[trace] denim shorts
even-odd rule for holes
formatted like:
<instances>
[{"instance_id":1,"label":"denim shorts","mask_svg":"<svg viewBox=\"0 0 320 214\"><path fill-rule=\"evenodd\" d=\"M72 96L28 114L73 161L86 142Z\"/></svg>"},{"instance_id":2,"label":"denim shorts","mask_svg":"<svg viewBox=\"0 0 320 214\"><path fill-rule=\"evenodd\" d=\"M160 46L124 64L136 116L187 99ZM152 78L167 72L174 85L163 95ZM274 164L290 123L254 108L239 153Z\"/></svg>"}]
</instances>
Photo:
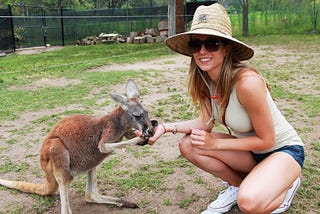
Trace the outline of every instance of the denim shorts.
<instances>
[{"instance_id":1,"label":"denim shorts","mask_svg":"<svg viewBox=\"0 0 320 214\"><path fill-rule=\"evenodd\" d=\"M280 148L270 152L261 154L257 154L252 152L253 157L256 161L257 163L261 163L260 162L271 154L277 152L284 152L292 156L298 163L301 167L302 168L303 168L305 156L304 151L304 147L300 145L291 145L287 146L284 146Z\"/></svg>"}]
</instances>

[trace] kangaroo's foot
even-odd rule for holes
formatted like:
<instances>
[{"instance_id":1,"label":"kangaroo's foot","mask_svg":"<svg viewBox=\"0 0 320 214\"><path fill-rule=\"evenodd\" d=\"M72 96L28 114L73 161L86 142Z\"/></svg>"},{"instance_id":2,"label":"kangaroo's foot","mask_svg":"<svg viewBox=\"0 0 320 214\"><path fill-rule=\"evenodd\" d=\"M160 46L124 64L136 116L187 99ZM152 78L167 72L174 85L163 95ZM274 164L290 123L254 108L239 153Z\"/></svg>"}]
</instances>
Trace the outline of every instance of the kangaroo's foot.
<instances>
[{"instance_id":1,"label":"kangaroo's foot","mask_svg":"<svg viewBox=\"0 0 320 214\"><path fill-rule=\"evenodd\" d=\"M111 204L116 205L119 207L136 208L138 208L138 205L134 203L126 201L120 198L110 197L101 195L97 193L86 193L85 198L86 201L92 203L107 204Z\"/></svg>"}]
</instances>

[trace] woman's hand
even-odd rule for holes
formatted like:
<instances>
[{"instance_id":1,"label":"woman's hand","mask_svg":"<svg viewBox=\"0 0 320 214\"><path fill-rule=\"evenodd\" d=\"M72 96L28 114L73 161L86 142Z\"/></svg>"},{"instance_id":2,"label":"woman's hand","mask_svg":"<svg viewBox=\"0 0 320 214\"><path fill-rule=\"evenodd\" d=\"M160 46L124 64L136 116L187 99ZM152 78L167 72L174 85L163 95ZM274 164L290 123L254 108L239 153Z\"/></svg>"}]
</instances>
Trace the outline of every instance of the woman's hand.
<instances>
[{"instance_id":1,"label":"woman's hand","mask_svg":"<svg viewBox=\"0 0 320 214\"><path fill-rule=\"evenodd\" d=\"M149 144L152 145L163 135L166 131L163 125L159 125L155 127L155 132L153 136L149 138Z\"/></svg>"},{"instance_id":2,"label":"woman's hand","mask_svg":"<svg viewBox=\"0 0 320 214\"><path fill-rule=\"evenodd\" d=\"M151 145L153 145L165 132L164 126L163 125L159 125L154 127L155 128L155 132L153 136L148 139L149 141L147 142ZM142 133L141 132L137 130L136 133L135 131L136 136L142 136Z\"/></svg>"},{"instance_id":3,"label":"woman's hand","mask_svg":"<svg viewBox=\"0 0 320 214\"><path fill-rule=\"evenodd\" d=\"M190 134L191 139L191 143L192 145L201 149L217 149L215 145L216 141L216 139L213 133L205 131L206 130L192 129L191 130L191 136Z\"/></svg>"}]
</instances>

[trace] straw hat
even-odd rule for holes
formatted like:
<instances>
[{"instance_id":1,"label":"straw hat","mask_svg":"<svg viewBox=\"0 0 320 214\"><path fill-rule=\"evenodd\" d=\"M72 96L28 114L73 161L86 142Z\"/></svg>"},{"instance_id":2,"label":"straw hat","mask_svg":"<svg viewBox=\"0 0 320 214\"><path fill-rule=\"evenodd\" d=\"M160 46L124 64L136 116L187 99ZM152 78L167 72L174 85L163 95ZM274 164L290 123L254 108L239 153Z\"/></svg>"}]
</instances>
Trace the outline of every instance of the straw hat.
<instances>
[{"instance_id":1,"label":"straw hat","mask_svg":"<svg viewBox=\"0 0 320 214\"><path fill-rule=\"evenodd\" d=\"M209 6L204 6L202 5L197 8L194 15L190 31L174 35L166 39L165 44L171 49L177 52L187 56L192 56L192 53L187 43L191 40L191 36L197 34L211 35L227 39L231 45L233 54L238 61L250 59L253 56L254 52L252 48L244 43L232 37L231 21L224 7L220 3L216 3Z\"/></svg>"}]
</instances>

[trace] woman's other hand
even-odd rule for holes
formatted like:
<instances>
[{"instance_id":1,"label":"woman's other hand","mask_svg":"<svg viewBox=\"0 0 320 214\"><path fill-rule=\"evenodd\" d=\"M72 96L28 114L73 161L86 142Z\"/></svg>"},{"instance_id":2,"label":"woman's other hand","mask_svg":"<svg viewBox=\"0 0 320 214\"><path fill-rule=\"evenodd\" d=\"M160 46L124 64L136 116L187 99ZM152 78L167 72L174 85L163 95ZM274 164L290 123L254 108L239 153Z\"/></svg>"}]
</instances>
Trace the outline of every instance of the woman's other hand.
<instances>
[{"instance_id":1,"label":"woman's other hand","mask_svg":"<svg viewBox=\"0 0 320 214\"><path fill-rule=\"evenodd\" d=\"M215 144L216 139L213 133L198 129L191 129L191 133L190 138L191 136L191 141L192 145L202 149L216 149Z\"/></svg>"}]
</instances>

